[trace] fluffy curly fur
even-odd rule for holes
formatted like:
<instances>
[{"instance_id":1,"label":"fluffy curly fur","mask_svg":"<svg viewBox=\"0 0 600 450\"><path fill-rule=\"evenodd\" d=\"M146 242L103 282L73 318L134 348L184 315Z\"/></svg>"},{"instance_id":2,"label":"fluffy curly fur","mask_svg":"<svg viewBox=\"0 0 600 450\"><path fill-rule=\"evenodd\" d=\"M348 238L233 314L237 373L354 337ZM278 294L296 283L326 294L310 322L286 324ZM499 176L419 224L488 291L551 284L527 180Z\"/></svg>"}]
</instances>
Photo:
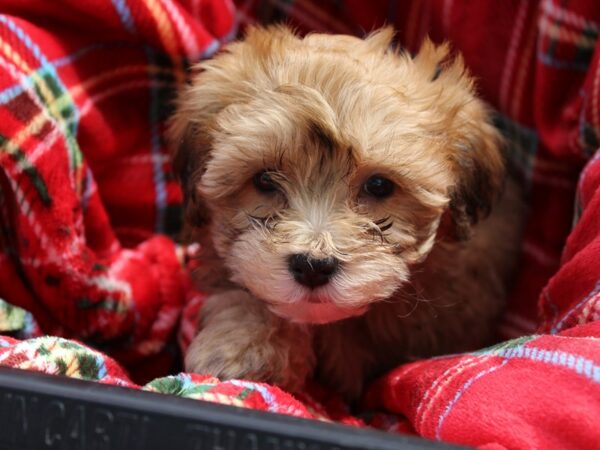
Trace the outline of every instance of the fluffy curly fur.
<instances>
[{"instance_id":1,"label":"fluffy curly fur","mask_svg":"<svg viewBox=\"0 0 600 450\"><path fill-rule=\"evenodd\" d=\"M313 34L302 38L283 27L251 28L243 41L233 43L213 59L199 64L191 84L181 92L170 128L175 167L184 188L188 240L199 242L203 249L203 268L199 274L199 286L212 292L200 315L199 331L186 356L186 370L232 378L248 378L274 383L291 390L300 388L307 376L315 376L354 399L366 380L405 360L476 347L487 343L503 302L519 239L518 198L510 185L498 203L505 176L499 136L483 103L477 98L460 56L450 57L448 47L425 42L416 57L390 49L392 29L383 29L362 40L354 37ZM312 290L296 282L288 268L288 257L299 252L317 258L336 257L341 267L327 284ZM392 180L396 188L388 198L372 198L362 187L372 174ZM259 192L252 183L253 175L266 169L278 188L272 193Z\"/></svg>"}]
</instances>

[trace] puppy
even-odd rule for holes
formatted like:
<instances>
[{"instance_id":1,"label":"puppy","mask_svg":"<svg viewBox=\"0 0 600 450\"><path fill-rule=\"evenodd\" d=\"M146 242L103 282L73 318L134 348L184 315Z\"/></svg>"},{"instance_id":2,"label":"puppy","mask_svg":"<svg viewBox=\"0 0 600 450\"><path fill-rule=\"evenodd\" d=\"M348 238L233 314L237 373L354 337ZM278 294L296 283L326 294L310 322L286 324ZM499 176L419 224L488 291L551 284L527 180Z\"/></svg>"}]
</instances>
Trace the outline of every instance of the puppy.
<instances>
[{"instance_id":1,"label":"puppy","mask_svg":"<svg viewBox=\"0 0 600 450\"><path fill-rule=\"evenodd\" d=\"M250 28L244 41L231 44L214 59L200 63L191 84L180 93L169 132L174 151L174 167L184 186L187 240L202 244L202 264L197 283L211 294L201 310L198 333L187 352L185 363L187 371L273 383L292 391L299 389L307 377L315 377L353 400L360 394L365 382L400 363L417 358L477 348L488 343L501 308L519 244L518 196L510 183L501 197L505 176L500 140L483 103L478 98L460 57L450 58L448 47L425 42L416 57L390 49L392 29L383 29L362 40L354 37L314 34L301 38L284 27Z\"/></svg>"}]
</instances>

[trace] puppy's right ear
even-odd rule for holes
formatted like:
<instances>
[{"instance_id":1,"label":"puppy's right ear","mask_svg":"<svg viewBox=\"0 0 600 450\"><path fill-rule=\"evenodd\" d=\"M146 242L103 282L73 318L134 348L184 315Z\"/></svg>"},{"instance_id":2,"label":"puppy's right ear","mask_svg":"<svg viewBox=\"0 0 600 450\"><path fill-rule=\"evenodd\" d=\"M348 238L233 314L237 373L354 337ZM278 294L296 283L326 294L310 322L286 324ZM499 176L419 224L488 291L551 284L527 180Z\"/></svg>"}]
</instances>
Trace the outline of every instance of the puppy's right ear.
<instances>
[{"instance_id":1,"label":"puppy's right ear","mask_svg":"<svg viewBox=\"0 0 600 450\"><path fill-rule=\"evenodd\" d=\"M197 187L206 168L210 150L210 144L205 136L200 132L198 125L190 122L188 118L179 113L174 115L169 124L167 135L172 155L173 170L180 183L183 194L183 209L185 222L195 227L205 226L209 220L208 210L199 193Z\"/></svg>"},{"instance_id":2,"label":"puppy's right ear","mask_svg":"<svg viewBox=\"0 0 600 450\"><path fill-rule=\"evenodd\" d=\"M211 59L200 62L192 68L191 83L180 90L176 104L175 112L168 124L167 136L172 155L174 171L180 181L184 197L184 210L186 223L198 227L205 225L209 219L209 211L199 192L198 188L211 154L213 144L212 140L217 128L217 117L221 111L230 105L247 101L250 96L257 88L254 84L246 81L254 72L263 66L256 61L261 55L260 51L266 52L273 44L270 32L257 28L252 28L248 33L247 42L235 42L228 45Z\"/></svg>"}]
</instances>

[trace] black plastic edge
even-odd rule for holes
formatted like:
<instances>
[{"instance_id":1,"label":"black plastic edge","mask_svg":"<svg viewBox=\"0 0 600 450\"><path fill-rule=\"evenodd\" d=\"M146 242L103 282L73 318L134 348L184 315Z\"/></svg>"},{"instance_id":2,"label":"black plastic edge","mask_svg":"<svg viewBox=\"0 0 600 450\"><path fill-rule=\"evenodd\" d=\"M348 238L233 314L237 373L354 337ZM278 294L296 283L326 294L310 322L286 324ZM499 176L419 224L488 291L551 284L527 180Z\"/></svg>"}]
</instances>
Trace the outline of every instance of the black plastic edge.
<instances>
[{"instance_id":1,"label":"black plastic edge","mask_svg":"<svg viewBox=\"0 0 600 450\"><path fill-rule=\"evenodd\" d=\"M368 429L362 429L194 400L39 373L0 367L0 450L34 450L49 449L72 450L258 450L360 450L428 450L459 448L449 445Z\"/></svg>"}]
</instances>

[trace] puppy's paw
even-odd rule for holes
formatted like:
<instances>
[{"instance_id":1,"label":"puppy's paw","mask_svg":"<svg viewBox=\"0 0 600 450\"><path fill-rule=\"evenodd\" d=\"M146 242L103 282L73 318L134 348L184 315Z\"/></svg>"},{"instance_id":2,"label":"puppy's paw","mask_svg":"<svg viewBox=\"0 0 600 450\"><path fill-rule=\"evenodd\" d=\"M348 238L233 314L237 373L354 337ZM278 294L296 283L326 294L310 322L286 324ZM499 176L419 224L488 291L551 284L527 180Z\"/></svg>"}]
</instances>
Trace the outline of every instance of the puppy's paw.
<instances>
[{"instance_id":1,"label":"puppy's paw","mask_svg":"<svg viewBox=\"0 0 600 450\"><path fill-rule=\"evenodd\" d=\"M195 339L186 356L186 370L190 372L213 375L222 380L239 379L264 382L276 385L290 391L295 391L301 388L308 373L308 367L300 367L292 368L289 351L290 347L281 343L263 342L250 342L245 339L234 339L216 340L209 334L201 332Z\"/></svg>"},{"instance_id":2,"label":"puppy's paw","mask_svg":"<svg viewBox=\"0 0 600 450\"><path fill-rule=\"evenodd\" d=\"M241 379L264 382L277 385L291 392L299 390L313 370L315 359L312 350L312 338L307 329L301 326L289 323L275 316L247 293L242 291L230 291L210 297L200 313L202 318L199 332L188 349L185 360L185 369L190 372L213 375L223 379Z\"/></svg>"}]
</instances>

